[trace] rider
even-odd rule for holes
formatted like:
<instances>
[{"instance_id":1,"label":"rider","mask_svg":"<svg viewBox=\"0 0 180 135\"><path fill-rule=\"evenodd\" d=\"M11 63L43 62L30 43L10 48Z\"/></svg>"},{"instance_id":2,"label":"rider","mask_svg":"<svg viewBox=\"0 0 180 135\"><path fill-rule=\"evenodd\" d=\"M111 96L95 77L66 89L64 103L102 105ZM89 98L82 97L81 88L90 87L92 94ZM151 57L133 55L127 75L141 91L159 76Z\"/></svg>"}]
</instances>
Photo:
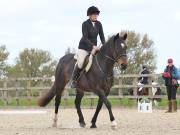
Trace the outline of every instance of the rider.
<instances>
[{"instance_id":1,"label":"rider","mask_svg":"<svg viewBox=\"0 0 180 135\"><path fill-rule=\"evenodd\" d=\"M143 65L142 68L142 70L140 74L142 75L149 74L150 74L149 70L148 70L146 65ZM140 77L139 80L141 84L148 84L148 77Z\"/></svg>"},{"instance_id":2,"label":"rider","mask_svg":"<svg viewBox=\"0 0 180 135\"><path fill-rule=\"evenodd\" d=\"M103 44L105 43L105 39L103 29L101 22L97 20L98 16L100 12L98 8L94 6L90 6L87 11L87 16L90 18L84 22L83 21L82 28L82 37L79 43L79 45L77 55L77 63L74 69L72 77L72 82L71 87L76 88L77 86L77 81L80 75L80 73L83 67L84 62L86 57L89 53L99 51L100 49L101 48L97 47L97 38L98 34L99 34L102 45Z\"/></svg>"}]
</instances>

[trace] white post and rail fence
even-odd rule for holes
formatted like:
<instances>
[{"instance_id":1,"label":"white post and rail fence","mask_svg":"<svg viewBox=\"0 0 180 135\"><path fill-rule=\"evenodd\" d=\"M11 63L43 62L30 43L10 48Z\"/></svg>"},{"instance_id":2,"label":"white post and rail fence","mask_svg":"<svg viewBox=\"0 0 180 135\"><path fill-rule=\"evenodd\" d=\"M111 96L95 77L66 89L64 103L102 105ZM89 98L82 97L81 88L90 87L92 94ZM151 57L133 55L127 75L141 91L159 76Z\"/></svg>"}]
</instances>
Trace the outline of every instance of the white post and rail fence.
<instances>
[{"instance_id":1,"label":"white post and rail fence","mask_svg":"<svg viewBox=\"0 0 180 135\"><path fill-rule=\"evenodd\" d=\"M9 105L10 105L11 100L13 99L16 105L16 106L20 106L20 100L25 99L31 104L32 100L37 99L36 100L49 90L53 83L54 79L53 77L45 77L41 78L37 77L35 78L9 78L0 80L0 99L4 104L4 106ZM145 97L143 96L139 96L137 95L138 85L138 78L141 77L148 77L149 79L149 84L147 85L142 86L148 88L149 88L149 95L145 96L148 98L166 98L165 87L163 83L162 77L161 74L150 74L146 75L130 74L124 74L122 75L116 76L114 79L114 84L112 88L111 92L108 98L120 99L125 98L135 99ZM63 94L63 98L65 105L69 104L67 103L68 99L76 98L75 97L75 89L73 90L67 86L66 86L65 90ZM153 96L151 90L153 86L152 85L152 81L154 81L158 83L158 87L162 89L162 93L161 95ZM91 93L86 93L84 97L85 98L90 100L92 106L95 98L97 98L97 96ZM129 90L133 90L133 95L129 95Z\"/></svg>"}]
</instances>

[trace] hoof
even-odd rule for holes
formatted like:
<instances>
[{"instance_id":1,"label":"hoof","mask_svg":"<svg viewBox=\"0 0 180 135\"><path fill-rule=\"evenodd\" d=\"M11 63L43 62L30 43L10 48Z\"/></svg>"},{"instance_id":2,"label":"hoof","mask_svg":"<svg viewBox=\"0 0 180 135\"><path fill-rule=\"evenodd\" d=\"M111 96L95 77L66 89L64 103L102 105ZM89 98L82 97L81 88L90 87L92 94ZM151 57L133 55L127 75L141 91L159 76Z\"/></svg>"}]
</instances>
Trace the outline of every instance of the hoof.
<instances>
[{"instance_id":1,"label":"hoof","mask_svg":"<svg viewBox=\"0 0 180 135\"><path fill-rule=\"evenodd\" d=\"M57 125L58 117L56 113L55 116L53 120L53 124L52 127L57 127Z\"/></svg>"},{"instance_id":2,"label":"hoof","mask_svg":"<svg viewBox=\"0 0 180 135\"><path fill-rule=\"evenodd\" d=\"M111 124L111 128L113 129L117 129L117 123L114 119Z\"/></svg>"},{"instance_id":3,"label":"hoof","mask_svg":"<svg viewBox=\"0 0 180 135\"><path fill-rule=\"evenodd\" d=\"M78 123L80 124L80 127L84 128L86 126L85 122Z\"/></svg>"},{"instance_id":4,"label":"hoof","mask_svg":"<svg viewBox=\"0 0 180 135\"><path fill-rule=\"evenodd\" d=\"M96 128L98 127L94 124L92 124L90 128Z\"/></svg>"}]
</instances>

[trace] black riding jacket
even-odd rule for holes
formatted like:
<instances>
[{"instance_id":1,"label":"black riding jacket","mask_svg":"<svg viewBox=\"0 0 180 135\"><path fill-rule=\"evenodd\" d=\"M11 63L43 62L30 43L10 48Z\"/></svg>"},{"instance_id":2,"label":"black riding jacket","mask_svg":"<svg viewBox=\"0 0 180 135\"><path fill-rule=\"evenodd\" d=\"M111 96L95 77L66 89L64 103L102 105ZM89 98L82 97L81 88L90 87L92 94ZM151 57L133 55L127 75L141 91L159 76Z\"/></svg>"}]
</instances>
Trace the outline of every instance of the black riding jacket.
<instances>
[{"instance_id":1,"label":"black riding jacket","mask_svg":"<svg viewBox=\"0 0 180 135\"><path fill-rule=\"evenodd\" d=\"M144 84L148 84L148 77L141 77L139 78L140 82L140 83ZM141 73L142 75L149 74L151 73L146 69L144 69Z\"/></svg>"},{"instance_id":2,"label":"black riding jacket","mask_svg":"<svg viewBox=\"0 0 180 135\"><path fill-rule=\"evenodd\" d=\"M103 45L105 43L105 39L102 25L100 21L96 21L95 24L95 25L94 27L90 19L89 19L87 20L84 22L83 21L82 28L82 37L79 43L79 47L77 48L82 49L87 51L91 51L93 47L93 45L97 45L97 37L99 33L100 39Z\"/></svg>"}]
</instances>

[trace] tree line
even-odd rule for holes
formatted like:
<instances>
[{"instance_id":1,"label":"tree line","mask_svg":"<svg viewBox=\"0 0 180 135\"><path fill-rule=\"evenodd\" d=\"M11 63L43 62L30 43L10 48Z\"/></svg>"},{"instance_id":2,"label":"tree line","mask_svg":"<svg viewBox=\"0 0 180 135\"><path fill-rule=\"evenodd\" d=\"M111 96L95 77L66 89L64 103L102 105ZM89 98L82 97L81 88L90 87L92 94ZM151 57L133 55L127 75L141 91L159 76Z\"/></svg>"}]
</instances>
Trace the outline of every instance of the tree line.
<instances>
[{"instance_id":1,"label":"tree line","mask_svg":"<svg viewBox=\"0 0 180 135\"><path fill-rule=\"evenodd\" d=\"M5 45L1 45L0 48L0 76L1 78L12 77L41 77L50 76L54 75L54 73L57 62L52 56L50 53L50 52L39 49L33 49L35 48L29 49L25 48L22 52L21 51L16 59L15 57L15 61L13 65L11 65L8 63L7 62L9 54L9 53Z\"/></svg>"},{"instance_id":2,"label":"tree line","mask_svg":"<svg viewBox=\"0 0 180 135\"><path fill-rule=\"evenodd\" d=\"M43 50L39 49L31 48L30 49L26 48L21 52L19 54L15 60L14 64L12 65L8 64L7 62L9 54L10 54L7 49L5 45L1 45L0 48L0 76L1 78L10 77L43 77L50 76L54 75L54 74L56 67L58 61L53 58L51 53L48 51ZM128 37L126 42L127 46L127 52L129 60L129 64L126 73L139 73L141 69L142 65L146 65L152 72L156 69L156 54L154 48L154 44L153 40L149 38L147 34L142 35L142 34L137 33L134 31L122 31L121 34L126 33L124 32L128 33ZM75 49L71 49L69 46L65 52L65 54L72 53L70 52L75 53Z\"/></svg>"}]
</instances>

